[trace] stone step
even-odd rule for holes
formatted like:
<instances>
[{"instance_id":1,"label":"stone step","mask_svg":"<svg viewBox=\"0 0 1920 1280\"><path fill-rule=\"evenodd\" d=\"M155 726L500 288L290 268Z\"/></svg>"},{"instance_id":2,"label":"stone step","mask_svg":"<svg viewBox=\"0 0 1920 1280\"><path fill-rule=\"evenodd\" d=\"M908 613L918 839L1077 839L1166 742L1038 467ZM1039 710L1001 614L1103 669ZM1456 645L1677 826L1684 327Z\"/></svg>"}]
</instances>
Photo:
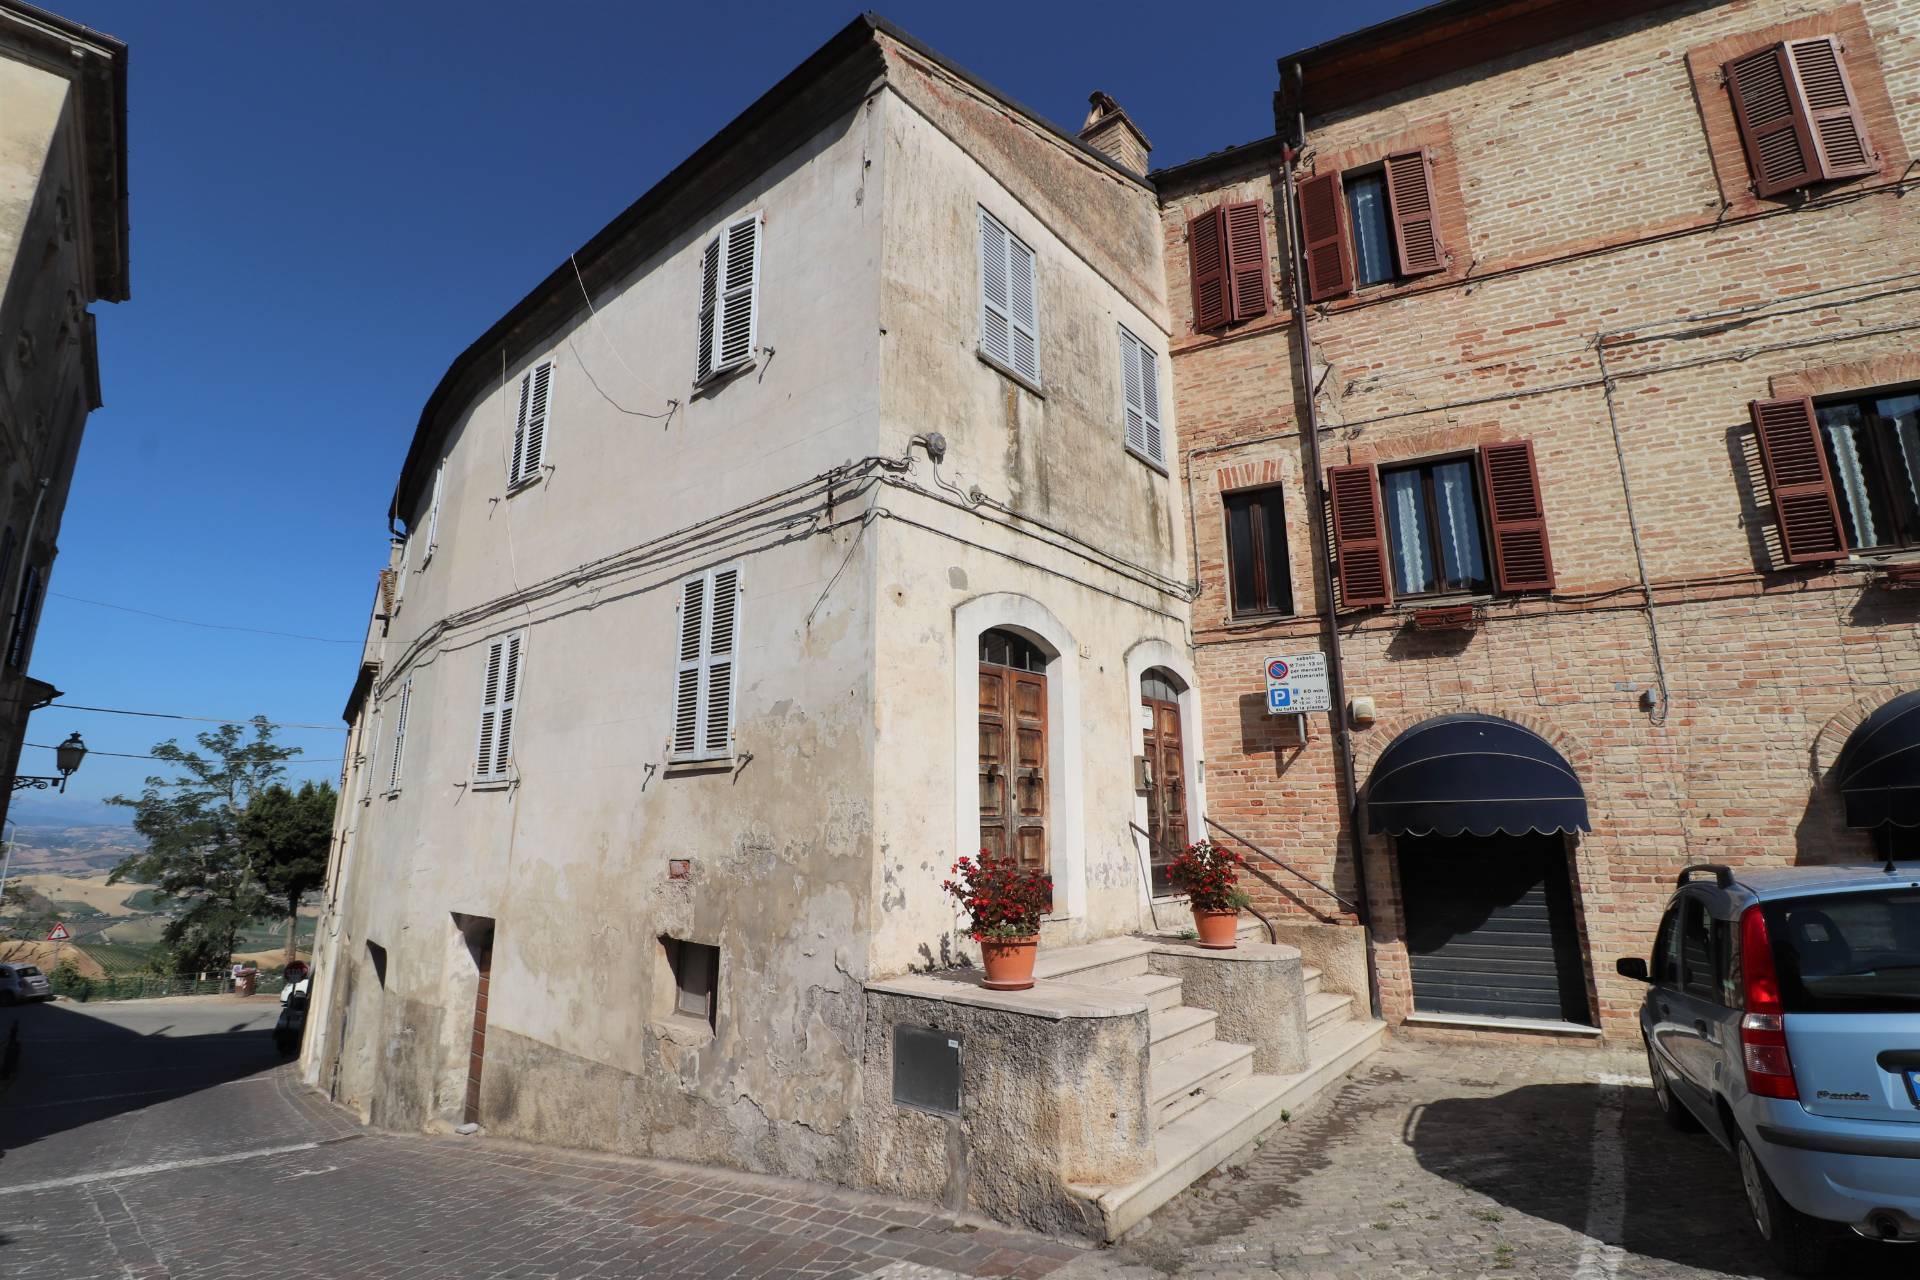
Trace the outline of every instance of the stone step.
<instances>
[{"instance_id":1,"label":"stone step","mask_svg":"<svg viewBox=\"0 0 1920 1280\"><path fill-rule=\"evenodd\" d=\"M1063 980L1079 985L1101 985L1118 979L1149 974L1149 959L1157 943L1139 938L1118 937L1070 947L1039 947L1033 976L1040 980Z\"/></svg>"},{"instance_id":2,"label":"stone step","mask_svg":"<svg viewBox=\"0 0 1920 1280\"><path fill-rule=\"evenodd\" d=\"M1150 1014L1175 1008L1181 1004L1181 979L1174 977L1149 973L1114 979L1104 984L1110 991L1146 1000Z\"/></svg>"},{"instance_id":3,"label":"stone step","mask_svg":"<svg viewBox=\"0 0 1920 1280\"><path fill-rule=\"evenodd\" d=\"M1319 993L1321 989L1322 971L1311 967L1303 967L1302 975L1304 994L1310 996Z\"/></svg>"},{"instance_id":4,"label":"stone step","mask_svg":"<svg viewBox=\"0 0 1920 1280\"><path fill-rule=\"evenodd\" d=\"M1172 1009L1149 1014L1150 1040L1150 1064L1168 1061L1213 1040L1218 1014L1213 1011L1179 1005Z\"/></svg>"},{"instance_id":5,"label":"stone step","mask_svg":"<svg viewBox=\"0 0 1920 1280\"><path fill-rule=\"evenodd\" d=\"M1335 1024L1347 1021L1352 1015L1354 1002L1351 996L1335 992L1320 992L1306 997L1306 1010L1310 1037Z\"/></svg>"},{"instance_id":6,"label":"stone step","mask_svg":"<svg viewBox=\"0 0 1920 1280\"><path fill-rule=\"evenodd\" d=\"M1385 1023L1356 1021L1339 1026L1311 1047L1308 1069L1288 1076L1252 1075L1238 1080L1171 1121L1155 1134L1156 1166L1131 1183L1110 1186L1075 1184L1072 1191L1092 1202L1101 1215L1107 1240L1118 1238L1187 1187L1252 1142L1287 1113L1297 1115L1378 1047L1386 1035Z\"/></svg>"},{"instance_id":7,"label":"stone step","mask_svg":"<svg viewBox=\"0 0 1920 1280\"><path fill-rule=\"evenodd\" d=\"M1172 1058L1152 1065L1149 1088L1156 1128L1161 1127L1203 1103L1229 1086L1252 1074L1252 1046L1214 1040Z\"/></svg>"}]
</instances>

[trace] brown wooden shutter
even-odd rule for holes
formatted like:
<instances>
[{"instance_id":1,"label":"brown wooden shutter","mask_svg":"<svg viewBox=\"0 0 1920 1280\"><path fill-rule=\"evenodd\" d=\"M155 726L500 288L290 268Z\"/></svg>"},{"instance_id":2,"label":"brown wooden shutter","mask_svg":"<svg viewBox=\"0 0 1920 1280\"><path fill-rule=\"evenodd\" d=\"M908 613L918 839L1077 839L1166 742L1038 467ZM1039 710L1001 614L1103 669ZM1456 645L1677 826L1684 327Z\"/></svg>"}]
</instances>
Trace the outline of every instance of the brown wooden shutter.
<instances>
[{"instance_id":1,"label":"brown wooden shutter","mask_svg":"<svg viewBox=\"0 0 1920 1280\"><path fill-rule=\"evenodd\" d=\"M1231 309L1228 294L1228 255L1225 208L1217 205L1189 220L1188 234L1195 330L1200 332L1222 327L1230 321Z\"/></svg>"},{"instance_id":2,"label":"brown wooden shutter","mask_svg":"<svg viewBox=\"0 0 1920 1280\"><path fill-rule=\"evenodd\" d=\"M1764 198L1803 186L1821 178L1811 126L1785 46L1776 44L1729 62L1724 69L1737 123L1749 161L1756 193Z\"/></svg>"},{"instance_id":3,"label":"brown wooden shutter","mask_svg":"<svg viewBox=\"0 0 1920 1280\"><path fill-rule=\"evenodd\" d=\"M1231 312L1233 321L1242 322L1266 315L1270 309L1269 275L1263 204L1256 200L1229 204L1224 207Z\"/></svg>"},{"instance_id":4,"label":"brown wooden shutter","mask_svg":"<svg viewBox=\"0 0 1920 1280\"><path fill-rule=\"evenodd\" d=\"M1752 401L1750 409L1786 558L1789 563L1813 563L1845 558L1847 547L1825 450L1810 398Z\"/></svg>"},{"instance_id":5,"label":"brown wooden shutter","mask_svg":"<svg viewBox=\"0 0 1920 1280\"><path fill-rule=\"evenodd\" d=\"M1371 464L1330 467L1327 477L1342 607L1353 608L1390 604L1393 599L1384 522L1376 468Z\"/></svg>"},{"instance_id":6,"label":"brown wooden shutter","mask_svg":"<svg viewBox=\"0 0 1920 1280\"><path fill-rule=\"evenodd\" d=\"M1840 44L1833 36L1790 42L1788 52L1796 74L1818 156L1821 178L1831 180L1876 172L1879 164L1868 142L1864 120L1844 66Z\"/></svg>"},{"instance_id":7,"label":"brown wooden shutter","mask_svg":"<svg viewBox=\"0 0 1920 1280\"><path fill-rule=\"evenodd\" d=\"M1524 440L1483 445L1480 450L1483 484L1488 504L1498 590L1510 592L1550 590L1555 582L1538 473L1531 441Z\"/></svg>"},{"instance_id":8,"label":"brown wooden shutter","mask_svg":"<svg viewBox=\"0 0 1920 1280\"><path fill-rule=\"evenodd\" d=\"M1399 273L1405 277L1442 271L1446 264L1437 224L1429 152L1421 148L1413 151L1390 154L1385 161L1386 181Z\"/></svg>"},{"instance_id":9,"label":"brown wooden shutter","mask_svg":"<svg viewBox=\"0 0 1920 1280\"><path fill-rule=\"evenodd\" d=\"M1350 293L1353 286L1353 274L1347 217L1342 183L1338 171L1303 179L1297 186L1297 197L1310 301L1322 301Z\"/></svg>"}]
</instances>

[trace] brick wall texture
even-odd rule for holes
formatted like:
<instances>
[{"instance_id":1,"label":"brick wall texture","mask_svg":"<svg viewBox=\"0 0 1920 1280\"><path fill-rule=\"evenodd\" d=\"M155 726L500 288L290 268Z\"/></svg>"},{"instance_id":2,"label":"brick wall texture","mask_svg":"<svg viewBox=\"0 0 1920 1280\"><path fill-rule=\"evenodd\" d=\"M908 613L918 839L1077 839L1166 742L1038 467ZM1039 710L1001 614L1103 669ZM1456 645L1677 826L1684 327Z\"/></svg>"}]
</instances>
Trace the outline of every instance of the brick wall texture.
<instances>
[{"instance_id":1,"label":"brick wall texture","mask_svg":"<svg viewBox=\"0 0 1920 1280\"><path fill-rule=\"evenodd\" d=\"M1880 562L1857 559L1827 570L1786 567L1746 407L1755 398L1910 382L1920 266L1904 134L1920 126L1920 5L1901 0L1813 8L1778 0L1679 6L1445 77L1331 119L1311 119L1298 173L1363 162L1402 144L1430 146L1448 270L1312 308L1308 321L1325 463L1405 460L1512 438L1534 442L1557 578L1553 592L1488 600L1473 630L1419 632L1404 609L1343 610L1338 619L1349 694L1375 700L1378 722L1352 734L1359 781L1396 732L1433 715L1470 709L1518 720L1557 744L1582 778L1594 830L1569 844L1592 1001L1609 1039L1631 1038L1640 989L1613 974L1615 956L1646 953L1675 872L1689 861L1762 865L1861 860L1870 841L1844 825L1828 770L1848 727L1879 702L1920 685L1920 595L1883 586ZM1264 712L1262 657L1326 644L1318 603L1327 586L1309 506L1297 327L1285 312L1219 333L1194 334L1187 278L1186 220L1223 198L1266 201L1276 298L1287 299L1281 160L1277 151L1174 173L1162 186L1182 454L1202 593L1194 608L1209 813L1352 898L1357 883L1329 717L1313 716L1306 742ZM1882 164L1878 174L1775 200L1754 199L1711 58L1759 44L1775 30L1841 34ZM1225 591L1222 490L1278 481L1285 493L1293 617L1233 620ZM1392 841L1374 837L1365 856L1386 1015L1397 1020L1412 1009ZM1338 905L1302 885L1299 899L1265 891L1279 910L1338 913ZM1643 710L1642 691L1659 689L1654 632L1666 667L1661 709ZM1635 520L1648 586L1635 562Z\"/></svg>"}]
</instances>

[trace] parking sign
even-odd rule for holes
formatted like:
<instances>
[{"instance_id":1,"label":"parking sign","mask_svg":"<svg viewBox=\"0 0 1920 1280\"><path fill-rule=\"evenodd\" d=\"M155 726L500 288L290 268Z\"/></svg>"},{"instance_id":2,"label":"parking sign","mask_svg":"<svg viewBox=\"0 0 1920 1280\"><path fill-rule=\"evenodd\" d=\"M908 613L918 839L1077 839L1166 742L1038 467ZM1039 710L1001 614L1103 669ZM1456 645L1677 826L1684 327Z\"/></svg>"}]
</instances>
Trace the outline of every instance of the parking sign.
<instances>
[{"instance_id":1,"label":"parking sign","mask_svg":"<svg viewBox=\"0 0 1920 1280\"><path fill-rule=\"evenodd\" d=\"M1268 714L1287 715L1332 710L1326 654L1316 651L1310 653L1269 657L1265 664Z\"/></svg>"}]
</instances>

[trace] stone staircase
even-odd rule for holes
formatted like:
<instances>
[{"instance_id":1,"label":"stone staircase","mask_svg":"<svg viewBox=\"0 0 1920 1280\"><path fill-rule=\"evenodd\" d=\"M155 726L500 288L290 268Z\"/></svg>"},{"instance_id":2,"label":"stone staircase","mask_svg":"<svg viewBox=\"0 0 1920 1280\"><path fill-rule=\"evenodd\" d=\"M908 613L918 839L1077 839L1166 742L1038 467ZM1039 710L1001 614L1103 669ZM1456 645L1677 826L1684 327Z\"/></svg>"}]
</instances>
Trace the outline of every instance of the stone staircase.
<instances>
[{"instance_id":1,"label":"stone staircase","mask_svg":"<svg viewBox=\"0 0 1920 1280\"><path fill-rule=\"evenodd\" d=\"M1151 1103L1156 1126L1154 1168L1131 1182L1115 1185L1074 1185L1071 1190L1097 1207L1108 1239L1115 1239L1289 1115L1297 1114L1379 1047L1386 1034L1385 1024L1369 1020L1353 996L1323 989L1318 969L1301 970L1309 1044L1307 1069L1284 1076L1254 1072L1255 1048L1215 1038L1216 1012L1182 1004L1182 979L1152 972L1150 958L1162 940L1132 937L1109 939L1077 947L1042 950L1035 977L1057 983L1128 995L1145 1001L1149 1009Z\"/></svg>"}]
</instances>

